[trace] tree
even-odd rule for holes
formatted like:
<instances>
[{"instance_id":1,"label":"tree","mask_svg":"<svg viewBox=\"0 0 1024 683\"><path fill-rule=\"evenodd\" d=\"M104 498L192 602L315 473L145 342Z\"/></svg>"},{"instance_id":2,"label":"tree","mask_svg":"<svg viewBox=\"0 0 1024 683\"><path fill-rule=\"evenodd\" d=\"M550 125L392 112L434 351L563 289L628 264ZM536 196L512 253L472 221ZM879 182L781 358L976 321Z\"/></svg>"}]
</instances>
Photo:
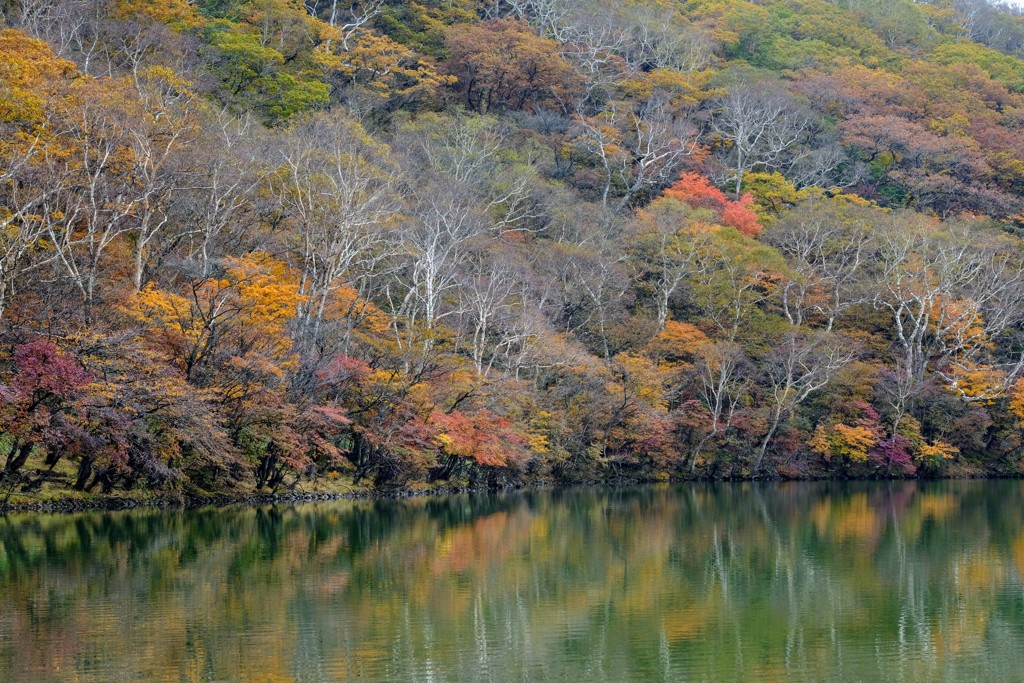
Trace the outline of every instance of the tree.
<instances>
[{"instance_id":1,"label":"tree","mask_svg":"<svg viewBox=\"0 0 1024 683\"><path fill-rule=\"evenodd\" d=\"M192 281L183 295L163 291L152 285L145 287L132 298L129 313L151 333L151 344L163 351L189 382L204 387L217 385L220 370L232 371L230 360L237 359L239 363L257 363L279 378L294 361L288 328L303 299L296 275L281 262L259 253L228 258L223 261L217 275ZM218 391L231 391L222 387Z\"/></svg>"},{"instance_id":2,"label":"tree","mask_svg":"<svg viewBox=\"0 0 1024 683\"><path fill-rule=\"evenodd\" d=\"M45 217L40 214L62 188L61 179L47 172L46 157L50 149L59 154L60 142L56 139L60 125L55 113L67 105L68 91L79 74L72 63L55 57L45 44L12 30L2 30L0 34L0 168L0 319L2 317L33 252L39 250L41 240L45 233Z\"/></svg>"},{"instance_id":3,"label":"tree","mask_svg":"<svg viewBox=\"0 0 1024 683\"><path fill-rule=\"evenodd\" d=\"M499 355L502 351L509 352L523 339L518 324L519 320L518 300L528 296L512 261L512 254L480 250L470 254L459 288L463 311L472 332L471 352L478 374L486 376L499 360Z\"/></svg>"},{"instance_id":4,"label":"tree","mask_svg":"<svg viewBox=\"0 0 1024 683\"><path fill-rule=\"evenodd\" d=\"M931 371L951 390L970 402L984 400L1001 395L1024 367L1024 357L990 357L991 343L1024 321L1024 268L1017 257L1005 249L1002 236L985 232L968 223L950 223L940 228L923 218L910 223L906 220L883 223L879 239L882 290L875 300L875 306L890 312L894 342L900 351L898 392L895 396L893 421L897 426L912 395ZM985 365L999 371L990 382L971 388L968 376Z\"/></svg>"},{"instance_id":5,"label":"tree","mask_svg":"<svg viewBox=\"0 0 1024 683\"><path fill-rule=\"evenodd\" d=\"M448 38L449 56L446 67L449 74L457 78L467 108L482 114L502 109L531 111L540 106L566 104L570 101L577 86L575 72L559 55L558 43L538 36L527 24L518 21L499 19L484 22L475 26L461 26L451 31Z\"/></svg>"},{"instance_id":6,"label":"tree","mask_svg":"<svg viewBox=\"0 0 1024 683\"><path fill-rule=\"evenodd\" d=\"M12 437L1 478L14 477L25 464L34 449L51 450L47 464L55 465L61 456L60 449L66 446L62 441L82 432L86 423L82 418L83 409L78 402L85 393L85 389L93 380L92 375L83 369L75 357L61 351L49 341L41 339L18 346L14 353L15 374L9 387L0 387L0 403L6 432Z\"/></svg>"},{"instance_id":7,"label":"tree","mask_svg":"<svg viewBox=\"0 0 1024 683\"><path fill-rule=\"evenodd\" d=\"M204 28L204 36L211 48L209 55L210 68L221 83L217 97L237 115L250 110L258 113L267 124L279 123L300 112L326 107L330 100L330 87L308 72L291 73L285 66L299 54L285 55L273 45L275 37L278 48L298 50L308 44L309 35L315 28L292 23L299 18L307 20L302 14L293 13L285 31L278 30L276 36L268 35L275 31L274 20L262 26L239 25L225 19L213 19Z\"/></svg>"},{"instance_id":8,"label":"tree","mask_svg":"<svg viewBox=\"0 0 1024 683\"><path fill-rule=\"evenodd\" d=\"M740 345L730 342L709 342L700 345L697 352L696 374L699 381L697 392L703 406L708 412L709 429L705 430L691 455L690 468L691 473L695 471L701 452L708 442L729 430L750 389L751 377L750 362Z\"/></svg>"},{"instance_id":9,"label":"tree","mask_svg":"<svg viewBox=\"0 0 1024 683\"><path fill-rule=\"evenodd\" d=\"M432 93L444 86L455 84L455 77L438 74L434 64L388 36L366 29L366 23L372 15L368 6L360 16L353 16L352 21L342 26L334 23L321 31L322 42L314 50L313 61L327 72L329 78L339 78L350 86L367 90L393 103L403 104ZM376 1L372 13L378 12L382 3Z\"/></svg>"},{"instance_id":10,"label":"tree","mask_svg":"<svg viewBox=\"0 0 1024 683\"><path fill-rule=\"evenodd\" d=\"M436 476L445 480L456 474L461 464L470 461L481 467L503 468L508 467L521 467L530 456L528 436L516 430L512 422L487 410L481 410L470 417L456 410L449 413L436 413L431 416L431 423L437 431L436 442L445 461Z\"/></svg>"},{"instance_id":11,"label":"tree","mask_svg":"<svg viewBox=\"0 0 1024 683\"><path fill-rule=\"evenodd\" d=\"M697 141L697 130L683 112L675 111L665 93L656 92L647 100L635 103L616 101L609 102L602 111L593 116L576 115L578 144L589 154L602 176L598 189L602 205L611 217L620 213L645 192L658 188L674 177L684 162L701 151ZM612 203L613 194L619 196L619 201Z\"/></svg>"},{"instance_id":12,"label":"tree","mask_svg":"<svg viewBox=\"0 0 1024 683\"><path fill-rule=\"evenodd\" d=\"M143 249L163 225L161 202L166 200L173 183L163 175L175 146L190 127L187 118L176 122L182 127L170 132L158 128L172 116L156 117L148 111L131 84L125 81L97 81L81 79L76 81L66 109L60 112L61 147L52 149L43 160L48 180L58 191L47 194L37 211L59 267L77 290L84 306L87 322L91 318L105 256L124 236L134 232L137 236L135 282L141 283ZM155 130L146 130L147 123L154 125Z\"/></svg>"},{"instance_id":13,"label":"tree","mask_svg":"<svg viewBox=\"0 0 1024 683\"><path fill-rule=\"evenodd\" d=\"M134 270L132 278L136 291L142 287L145 273L147 249L169 224L172 198L185 184L185 163L179 151L198 142L198 122L195 115L199 105L184 81L168 73L154 72L138 78L136 86L140 93L140 110L131 125L129 134L133 164L130 181L139 194L134 211Z\"/></svg>"},{"instance_id":14,"label":"tree","mask_svg":"<svg viewBox=\"0 0 1024 683\"><path fill-rule=\"evenodd\" d=\"M744 173L754 169L777 170L784 167L787 153L805 138L813 123L811 116L794 102L783 90L760 85L741 84L730 88L728 94L717 102L716 112L711 124L713 129L728 145L722 148L732 167L731 180L735 188L735 196L739 198L743 190Z\"/></svg>"},{"instance_id":15,"label":"tree","mask_svg":"<svg viewBox=\"0 0 1024 683\"><path fill-rule=\"evenodd\" d=\"M814 394L827 386L837 371L853 359L853 355L837 336L826 334L801 335L791 332L771 352L764 368L765 378L770 402L768 406L768 428L762 439L753 463L752 472L756 474L759 470L769 445L784 417Z\"/></svg>"},{"instance_id":16,"label":"tree","mask_svg":"<svg viewBox=\"0 0 1024 683\"><path fill-rule=\"evenodd\" d=\"M645 211L639 213L630 249L631 267L638 285L649 293L655 304L657 329L655 333L662 333L668 320L672 302L688 279L695 274L698 252L710 238L710 232L690 226L689 218L679 205L671 201L658 200Z\"/></svg>"},{"instance_id":17,"label":"tree","mask_svg":"<svg viewBox=\"0 0 1024 683\"><path fill-rule=\"evenodd\" d=\"M490 231L497 232L532 230L537 222L545 218L537 195L542 193L543 183L537 171L539 152L505 123L492 116L481 116L458 112L447 116L425 114L401 127L394 147L402 155L407 174L414 177L421 174L445 176L473 191L482 211L491 222Z\"/></svg>"},{"instance_id":18,"label":"tree","mask_svg":"<svg viewBox=\"0 0 1024 683\"><path fill-rule=\"evenodd\" d=\"M209 277L218 257L224 255L226 245L238 240L237 229L255 218L252 208L258 190L264 181L268 160L262 156L257 145L252 143L257 123L249 116L237 118L224 111L209 114L203 122L203 129L194 152L196 164L190 171L192 186L178 195L187 199L179 204L176 218L182 223L193 226L187 233L190 259L198 259L200 276ZM233 228L237 234L229 234Z\"/></svg>"},{"instance_id":19,"label":"tree","mask_svg":"<svg viewBox=\"0 0 1024 683\"><path fill-rule=\"evenodd\" d=\"M711 326L717 329L722 339L735 342L744 336L752 335L756 338L763 338L764 328L770 321L762 307L776 296L780 282L785 276L786 266L780 254L770 247L756 243L730 227L703 227L710 232L710 238L700 244L695 262L694 275L690 280L689 297Z\"/></svg>"},{"instance_id":20,"label":"tree","mask_svg":"<svg viewBox=\"0 0 1024 683\"><path fill-rule=\"evenodd\" d=\"M331 298L340 287L353 287L360 297L365 297L369 279L383 260L393 253L393 236L388 226L399 210L395 182L395 171L387 148L373 141L358 124L337 113L313 116L296 123L284 134L279 153L282 162L271 182L277 193L285 222L295 230L295 248L302 275L299 286L298 335L305 351L321 343L321 326Z\"/></svg>"},{"instance_id":21,"label":"tree","mask_svg":"<svg viewBox=\"0 0 1024 683\"><path fill-rule=\"evenodd\" d=\"M802 204L768 229L764 236L765 241L778 249L788 260L796 276L782 286L782 303L787 320L798 327L810 321L808 316L813 313L823 317L825 329L832 330L838 318L852 308L870 300L865 282L871 257L872 223L885 217L879 212L828 200L813 200Z\"/></svg>"},{"instance_id":22,"label":"tree","mask_svg":"<svg viewBox=\"0 0 1024 683\"><path fill-rule=\"evenodd\" d=\"M624 300L630 289L631 283L625 268L626 258L612 242L603 241L593 246L587 245L571 246L562 244L556 266L562 306L562 323L578 337L608 360L619 351L619 345L613 335L615 322L626 319Z\"/></svg>"},{"instance_id":23,"label":"tree","mask_svg":"<svg viewBox=\"0 0 1024 683\"><path fill-rule=\"evenodd\" d=\"M433 348L435 329L440 321L454 314L456 310L445 305L459 287L459 273L467 258L467 243L485 232L486 224L466 187L436 181L419 187L414 194L413 220L407 229L402 232L402 245L404 260L401 276L405 289L405 296L395 312L406 319L406 342L398 335L398 342L412 348L422 333L424 351Z\"/></svg>"}]
</instances>

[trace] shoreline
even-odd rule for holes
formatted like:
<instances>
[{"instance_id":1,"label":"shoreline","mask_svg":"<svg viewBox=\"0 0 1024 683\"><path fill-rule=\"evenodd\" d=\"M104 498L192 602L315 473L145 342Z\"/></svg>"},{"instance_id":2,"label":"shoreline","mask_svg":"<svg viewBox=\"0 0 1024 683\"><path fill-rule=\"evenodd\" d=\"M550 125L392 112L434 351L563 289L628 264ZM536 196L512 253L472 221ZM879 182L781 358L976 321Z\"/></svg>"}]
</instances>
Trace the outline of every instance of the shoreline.
<instances>
[{"instance_id":1,"label":"shoreline","mask_svg":"<svg viewBox=\"0 0 1024 683\"><path fill-rule=\"evenodd\" d=\"M449 496L463 494L477 494L556 489L651 485L655 484L710 483L856 482L913 481L948 481L1011 480L1024 478L1021 474L960 474L952 476L922 477L832 478L824 477L790 478L691 478L603 480L531 483L497 488L465 486L441 486L430 488L396 488L391 490L313 491L270 493L220 494L207 496L185 495L143 496L94 494L88 497L60 496L33 502L23 499L30 498L31 494L23 494L18 501L0 505L0 516L13 513L71 514L85 512L110 512L137 509L193 509L205 507L255 506L320 502L399 499Z\"/></svg>"}]
</instances>

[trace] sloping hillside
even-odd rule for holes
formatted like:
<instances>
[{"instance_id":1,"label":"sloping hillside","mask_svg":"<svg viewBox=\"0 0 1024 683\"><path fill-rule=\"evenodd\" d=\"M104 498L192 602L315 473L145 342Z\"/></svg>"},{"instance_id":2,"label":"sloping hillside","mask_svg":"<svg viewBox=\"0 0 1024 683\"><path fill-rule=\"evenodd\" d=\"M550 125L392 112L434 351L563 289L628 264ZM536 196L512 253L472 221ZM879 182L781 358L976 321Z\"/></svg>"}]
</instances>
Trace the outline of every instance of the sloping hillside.
<instances>
[{"instance_id":1,"label":"sloping hillside","mask_svg":"<svg viewBox=\"0 0 1024 683\"><path fill-rule=\"evenodd\" d=\"M0 495L48 491L186 493L512 484L520 482L718 477L847 477L1018 474L1024 449L1024 15L976 0L760 0L307 0L5 0L0 46Z\"/></svg>"}]
</instances>

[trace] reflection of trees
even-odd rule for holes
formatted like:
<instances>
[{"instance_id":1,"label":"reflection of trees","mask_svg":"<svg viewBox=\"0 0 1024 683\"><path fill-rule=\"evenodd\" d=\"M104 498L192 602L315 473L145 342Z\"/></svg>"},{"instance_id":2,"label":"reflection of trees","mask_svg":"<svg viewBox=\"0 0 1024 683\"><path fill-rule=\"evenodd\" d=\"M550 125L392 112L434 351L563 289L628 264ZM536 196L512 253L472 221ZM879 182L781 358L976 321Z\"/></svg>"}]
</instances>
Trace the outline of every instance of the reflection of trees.
<instances>
[{"instance_id":1,"label":"reflection of trees","mask_svg":"<svg viewBox=\"0 0 1024 683\"><path fill-rule=\"evenodd\" d=\"M723 485L527 493L518 495L166 512L151 511L67 516L27 515L0 520L0 679L30 673L38 679L254 680L421 679L431 676L444 680L558 678L735 680L757 678L992 678L1024 667L1024 608L1020 600L1024 555L1024 519L1018 482L919 484Z\"/></svg>"}]
</instances>

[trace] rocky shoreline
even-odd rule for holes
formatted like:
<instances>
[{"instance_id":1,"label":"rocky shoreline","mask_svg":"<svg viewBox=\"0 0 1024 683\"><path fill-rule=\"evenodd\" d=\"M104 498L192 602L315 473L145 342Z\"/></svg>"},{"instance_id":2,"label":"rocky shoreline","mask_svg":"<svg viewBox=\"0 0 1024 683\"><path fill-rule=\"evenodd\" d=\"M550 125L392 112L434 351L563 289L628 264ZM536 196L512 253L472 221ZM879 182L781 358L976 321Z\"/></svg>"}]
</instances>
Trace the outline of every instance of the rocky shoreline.
<instances>
[{"instance_id":1,"label":"rocky shoreline","mask_svg":"<svg viewBox=\"0 0 1024 683\"><path fill-rule=\"evenodd\" d=\"M265 493L201 495L171 495L147 498L138 498L124 495L98 496L91 498L58 498L36 502L21 500L0 505L0 515L12 512L71 513L94 511L114 511L146 508L187 509L241 505L248 506L353 500L398 499L507 491L606 486L625 486L664 483L739 483L743 482L828 481L844 482L863 481L927 481L935 479L989 479L994 480L1023 478L1024 474L970 473L960 472L957 476L928 478L831 478L811 477L799 479L772 478L684 479L632 479L555 482L520 483L499 488L445 485L428 488L398 488L378 490L326 491Z\"/></svg>"},{"instance_id":2,"label":"rocky shoreline","mask_svg":"<svg viewBox=\"0 0 1024 683\"><path fill-rule=\"evenodd\" d=\"M68 513L92 511L111 511L147 508L174 508L189 509L203 507L224 507L234 505L265 505L348 500L393 499L451 495L465 493L483 493L495 489L451 486L426 489L397 488L390 490L374 490L343 492L303 492L257 493L233 495L223 494L210 496L176 495L147 498L135 498L123 495L99 496L92 498L58 498L38 502L18 501L0 505L0 514L11 512ZM533 485L527 486L508 487L500 490L511 490L543 488L551 485Z\"/></svg>"}]
</instances>

